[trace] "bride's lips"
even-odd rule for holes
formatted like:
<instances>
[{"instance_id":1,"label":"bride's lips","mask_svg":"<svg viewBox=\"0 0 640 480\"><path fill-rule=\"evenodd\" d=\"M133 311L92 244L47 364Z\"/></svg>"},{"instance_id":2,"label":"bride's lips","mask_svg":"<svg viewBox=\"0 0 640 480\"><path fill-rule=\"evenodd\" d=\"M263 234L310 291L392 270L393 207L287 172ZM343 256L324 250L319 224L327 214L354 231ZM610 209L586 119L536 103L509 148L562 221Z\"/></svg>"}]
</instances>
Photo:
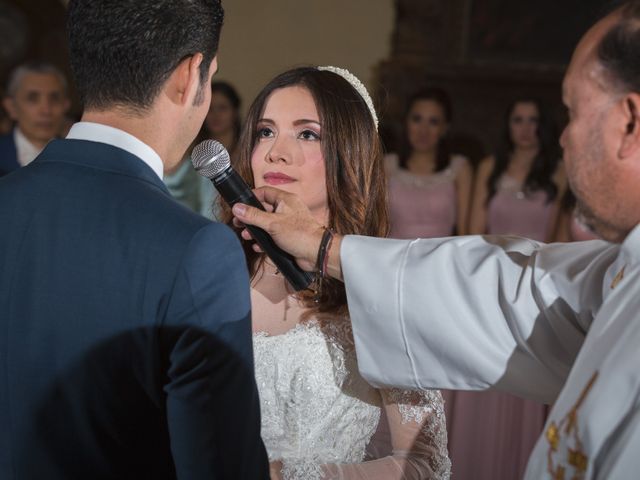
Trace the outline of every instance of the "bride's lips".
<instances>
[{"instance_id":1,"label":"bride's lips","mask_svg":"<svg viewBox=\"0 0 640 480\"><path fill-rule=\"evenodd\" d=\"M275 172L268 172L263 175L263 178L267 184L272 185L280 185L294 182L296 180L283 173Z\"/></svg>"}]
</instances>

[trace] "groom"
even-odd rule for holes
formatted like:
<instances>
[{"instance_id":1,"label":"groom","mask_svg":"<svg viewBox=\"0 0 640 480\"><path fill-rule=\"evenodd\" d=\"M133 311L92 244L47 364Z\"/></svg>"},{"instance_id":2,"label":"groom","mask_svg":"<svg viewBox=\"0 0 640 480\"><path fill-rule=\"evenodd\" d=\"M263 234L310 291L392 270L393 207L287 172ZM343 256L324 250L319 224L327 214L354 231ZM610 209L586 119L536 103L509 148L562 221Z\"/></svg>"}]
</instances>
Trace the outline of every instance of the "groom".
<instances>
[{"instance_id":1,"label":"groom","mask_svg":"<svg viewBox=\"0 0 640 480\"><path fill-rule=\"evenodd\" d=\"M178 478L245 479L268 478L268 464L260 436L259 404L253 372L248 275L239 242L226 226L212 223L175 203L162 183L162 171L176 166L199 130L210 104L210 81L217 68L216 52L224 11L217 0L71 0L68 23L72 68L86 109L81 122L74 125L66 139L52 141L32 164L0 179L0 476L4 480L39 478L164 479Z\"/></svg>"}]
</instances>

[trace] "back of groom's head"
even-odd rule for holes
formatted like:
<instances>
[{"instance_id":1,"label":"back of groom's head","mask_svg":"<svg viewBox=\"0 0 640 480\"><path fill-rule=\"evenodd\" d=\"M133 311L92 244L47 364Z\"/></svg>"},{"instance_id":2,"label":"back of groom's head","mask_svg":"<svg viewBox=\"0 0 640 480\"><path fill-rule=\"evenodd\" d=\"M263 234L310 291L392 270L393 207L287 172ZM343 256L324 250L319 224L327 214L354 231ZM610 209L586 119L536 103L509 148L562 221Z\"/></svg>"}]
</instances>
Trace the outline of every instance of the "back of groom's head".
<instances>
[{"instance_id":1,"label":"back of groom's head","mask_svg":"<svg viewBox=\"0 0 640 480\"><path fill-rule=\"evenodd\" d=\"M78 91L86 109L105 110L115 107L123 107L129 110L144 112L150 107L167 79L182 60L197 53L202 53L203 60L200 66L200 80L202 88L209 88L206 84L209 66L216 54L224 12L219 0L70 0L67 24L69 36L71 63Z\"/></svg>"}]
</instances>

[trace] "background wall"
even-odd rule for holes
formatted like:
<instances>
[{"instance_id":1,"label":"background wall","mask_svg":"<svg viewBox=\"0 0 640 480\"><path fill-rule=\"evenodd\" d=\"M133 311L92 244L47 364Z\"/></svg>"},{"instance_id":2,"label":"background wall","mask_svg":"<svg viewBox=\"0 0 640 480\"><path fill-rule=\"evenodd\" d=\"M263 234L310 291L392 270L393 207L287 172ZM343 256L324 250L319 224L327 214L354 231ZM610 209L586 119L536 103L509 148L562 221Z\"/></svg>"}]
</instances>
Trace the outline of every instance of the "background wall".
<instances>
[{"instance_id":1,"label":"background wall","mask_svg":"<svg viewBox=\"0 0 640 480\"><path fill-rule=\"evenodd\" d=\"M395 19L395 6L393 0L271 0L260 2L253 0L231 0L223 3L226 12L220 47L218 79L229 81L237 87L242 97L244 111L261 88L274 76L292 66L307 65L332 65L346 68L356 75L370 88L374 87L374 66L389 55Z\"/></svg>"},{"instance_id":2,"label":"background wall","mask_svg":"<svg viewBox=\"0 0 640 480\"><path fill-rule=\"evenodd\" d=\"M0 89L4 86L6 78L12 68L28 59L44 59L56 65L64 72L69 74L67 41L65 29L65 19L66 9L63 3L57 0L0 0Z\"/></svg>"},{"instance_id":3,"label":"background wall","mask_svg":"<svg viewBox=\"0 0 640 480\"><path fill-rule=\"evenodd\" d=\"M275 75L292 66L307 64L329 64L348 68L368 86L378 107L383 141L388 150L394 150L403 134L403 114L407 97L423 86L437 85L446 88L453 98L454 114L452 133L455 150L476 161L493 149L498 137L505 107L515 96L534 95L545 101L555 113L560 127L565 122L564 110L560 102L561 80L572 50L583 33L613 0L489 0L302 0L224 0L226 20L221 39L218 79L230 81L239 89L245 111L260 88ZM66 0L0 0L0 84L4 85L9 69L26 59L39 58L51 61L65 71L69 71L64 21ZM81 111L72 86L73 114Z\"/></svg>"},{"instance_id":4,"label":"background wall","mask_svg":"<svg viewBox=\"0 0 640 480\"><path fill-rule=\"evenodd\" d=\"M561 103L561 81L572 52L581 36L604 11L610 0L475 0L395 0L396 20L389 57L377 66L378 106L382 119L380 129L386 148L393 151L404 134L403 119L407 97L426 85L444 87L452 97L453 108L452 145L456 153L463 153L475 163L494 149L501 132L505 108L514 98L534 96L542 100L552 113L561 129L566 120L565 111Z\"/></svg>"},{"instance_id":5,"label":"background wall","mask_svg":"<svg viewBox=\"0 0 640 480\"><path fill-rule=\"evenodd\" d=\"M368 87L373 88L374 67L390 54L391 36L395 22L395 0L270 0L259 2L252 0L223 0L225 18L220 47L219 62L220 68L216 79L229 81L237 88L242 98L244 112L262 86L277 74L292 66L315 64L326 64L344 67L356 74ZM64 21L66 0L0 0L0 92L12 67L29 58L47 59L70 75ZM79 114L81 106L74 97L73 113Z\"/></svg>"}]
</instances>

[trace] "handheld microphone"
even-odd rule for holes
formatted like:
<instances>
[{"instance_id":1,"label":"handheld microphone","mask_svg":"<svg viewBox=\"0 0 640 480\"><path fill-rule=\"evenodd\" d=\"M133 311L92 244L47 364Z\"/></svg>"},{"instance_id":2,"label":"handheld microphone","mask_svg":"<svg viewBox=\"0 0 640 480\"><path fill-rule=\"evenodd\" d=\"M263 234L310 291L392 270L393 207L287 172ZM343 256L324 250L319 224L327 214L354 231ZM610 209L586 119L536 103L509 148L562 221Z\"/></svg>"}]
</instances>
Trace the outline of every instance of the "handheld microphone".
<instances>
[{"instance_id":1,"label":"handheld microphone","mask_svg":"<svg viewBox=\"0 0 640 480\"><path fill-rule=\"evenodd\" d=\"M192 153L192 162L195 169L199 174L209 179L230 207L239 202L265 210L262 204L255 196L250 188L237 172L232 169L228 152L219 142L212 140L205 140L196 146ZM298 266L293 257L278 247L266 231L256 226L246 225L253 238L274 263L278 269L296 291L305 290L313 280L313 275L303 270Z\"/></svg>"}]
</instances>

